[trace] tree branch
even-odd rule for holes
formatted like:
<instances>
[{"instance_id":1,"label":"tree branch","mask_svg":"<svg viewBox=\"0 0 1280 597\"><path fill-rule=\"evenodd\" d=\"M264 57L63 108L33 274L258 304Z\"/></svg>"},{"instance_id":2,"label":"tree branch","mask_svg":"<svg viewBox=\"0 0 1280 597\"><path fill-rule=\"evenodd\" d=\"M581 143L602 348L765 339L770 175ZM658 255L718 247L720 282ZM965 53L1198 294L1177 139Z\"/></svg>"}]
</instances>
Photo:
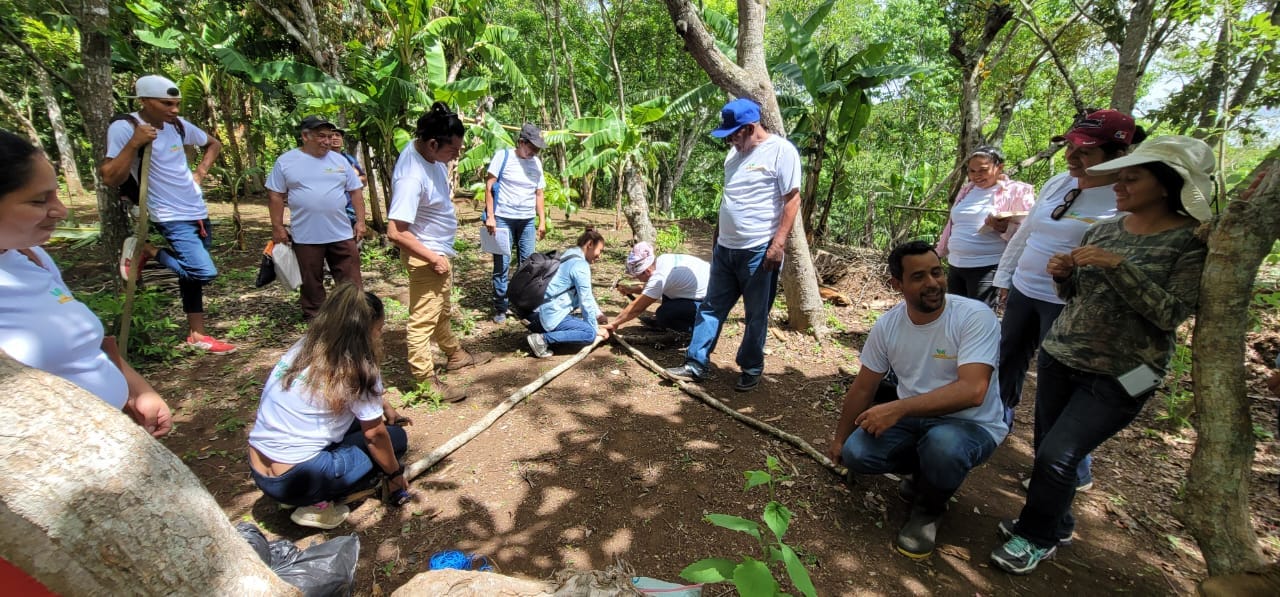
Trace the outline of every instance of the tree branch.
<instances>
[{"instance_id":1,"label":"tree branch","mask_svg":"<svg viewBox=\"0 0 1280 597\"><path fill-rule=\"evenodd\" d=\"M1064 82L1068 87L1071 94L1073 103L1078 114L1082 114L1086 111L1086 107L1080 95L1078 88L1056 48L1055 44L1064 32L1073 25L1082 13L1078 12L1058 29L1052 38L1046 35L1040 25L1038 20L1033 11L1032 7L1027 0L1019 0L1030 20L1023 20L1020 16L1014 19L1027 25L1036 37L1040 39L1052 59Z\"/></svg>"},{"instance_id":2,"label":"tree branch","mask_svg":"<svg viewBox=\"0 0 1280 597\"><path fill-rule=\"evenodd\" d=\"M285 29L286 33L301 45L320 69L325 70L326 61L322 53L315 43L307 36L285 15L274 7L270 6L263 0L254 0L255 4L275 20L281 26ZM310 26L315 23L307 23L306 26Z\"/></svg>"},{"instance_id":3,"label":"tree branch","mask_svg":"<svg viewBox=\"0 0 1280 597\"><path fill-rule=\"evenodd\" d=\"M60 72L53 69L46 64L36 53L30 45L13 31L4 23L0 20L0 30L29 58L40 68L56 79L69 89L73 88L69 81Z\"/></svg>"},{"instance_id":4,"label":"tree branch","mask_svg":"<svg viewBox=\"0 0 1280 597\"><path fill-rule=\"evenodd\" d=\"M750 96L753 90L748 83L750 78L745 70L730 60L717 47L713 36L708 32L697 8L688 0L665 0L677 34L685 41L685 48L716 85L736 96L743 97Z\"/></svg>"}]
</instances>

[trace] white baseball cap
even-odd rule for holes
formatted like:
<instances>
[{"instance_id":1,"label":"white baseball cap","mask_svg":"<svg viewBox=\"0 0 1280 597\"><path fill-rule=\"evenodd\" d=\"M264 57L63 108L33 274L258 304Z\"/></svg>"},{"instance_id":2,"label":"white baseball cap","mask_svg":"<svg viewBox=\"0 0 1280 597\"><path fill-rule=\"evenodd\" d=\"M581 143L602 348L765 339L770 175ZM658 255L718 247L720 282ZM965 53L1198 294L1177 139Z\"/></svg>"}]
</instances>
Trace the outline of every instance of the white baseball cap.
<instances>
[{"instance_id":1,"label":"white baseball cap","mask_svg":"<svg viewBox=\"0 0 1280 597\"><path fill-rule=\"evenodd\" d=\"M135 84L135 95L129 97L136 98L180 99L181 95L180 91L176 83L169 79L158 75L147 75L138 79Z\"/></svg>"},{"instance_id":2,"label":"white baseball cap","mask_svg":"<svg viewBox=\"0 0 1280 597\"><path fill-rule=\"evenodd\" d=\"M1169 135L1146 140L1128 155L1088 168L1087 172L1092 175L1111 173L1127 167L1156 162L1161 162L1178 173L1184 182L1180 197L1182 205L1186 212L1200 222L1208 221L1213 215L1209 202L1213 189L1213 176L1216 164L1212 150L1204 141L1191 137L1179 135Z\"/></svg>"}]
</instances>

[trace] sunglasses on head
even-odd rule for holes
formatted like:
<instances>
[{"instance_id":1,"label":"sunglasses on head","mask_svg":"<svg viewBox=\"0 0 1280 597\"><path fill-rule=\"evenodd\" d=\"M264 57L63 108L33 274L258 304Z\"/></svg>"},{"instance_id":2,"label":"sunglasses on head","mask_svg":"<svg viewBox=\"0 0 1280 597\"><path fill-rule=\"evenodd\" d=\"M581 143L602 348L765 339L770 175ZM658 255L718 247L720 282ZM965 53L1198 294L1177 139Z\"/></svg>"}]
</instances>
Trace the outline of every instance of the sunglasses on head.
<instances>
[{"instance_id":1,"label":"sunglasses on head","mask_svg":"<svg viewBox=\"0 0 1280 597\"><path fill-rule=\"evenodd\" d=\"M1055 221L1059 220L1064 217L1081 193L1081 189L1076 188L1070 190L1066 195L1063 203L1055 208L1050 215L1051 219Z\"/></svg>"}]
</instances>

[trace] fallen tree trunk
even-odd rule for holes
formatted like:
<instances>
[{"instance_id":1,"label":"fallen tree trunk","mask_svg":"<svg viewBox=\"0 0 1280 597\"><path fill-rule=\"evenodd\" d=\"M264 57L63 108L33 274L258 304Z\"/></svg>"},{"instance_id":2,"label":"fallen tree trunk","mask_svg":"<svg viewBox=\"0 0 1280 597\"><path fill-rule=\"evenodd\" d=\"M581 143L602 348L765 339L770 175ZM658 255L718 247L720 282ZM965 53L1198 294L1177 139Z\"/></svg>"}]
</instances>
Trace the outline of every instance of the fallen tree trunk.
<instances>
[{"instance_id":1,"label":"fallen tree trunk","mask_svg":"<svg viewBox=\"0 0 1280 597\"><path fill-rule=\"evenodd\" d=\"M493 424L499 418L524 399L582 360L601 343L598 339L591 344L582 348L578 353L526 385L493 408L485 417L474 423L466 430L446 442L421 459L405 467L405 478L411 480L420 475L448 455L473 439Z\"/></svg>"},{"instance_id":2,"label":"fallen tree trunk","mask_svg":"<svg viewBox=\"0 0 1280 597\"><path fill-rule=\"evenodd\" d=\"M618 335L612 337L635 358L642 364L662 377L674 383L684 392L704 402L710 406L751 427L785 441L798 449L838 476L843 477L847 471L843 467L834 463L828 458L802 439L754 418L743 414L714 398L694 384L675 379L662 367L640 351L631 346L627 341Z\"/></svg>"},{"instance_id":3,"label":"fallen tree trunk","mask_svg":"<svg viewBox=\"0 0 1280 597\"><path fill-rule=\"evenodd\" d=\"M299 593L275 575L238 534L209 492L182 462L123 413L61 378L25 366L0 351L0 427L5 430L0 436L0 556L60 595L292 595Z\"/></svg>"}]
</instances>

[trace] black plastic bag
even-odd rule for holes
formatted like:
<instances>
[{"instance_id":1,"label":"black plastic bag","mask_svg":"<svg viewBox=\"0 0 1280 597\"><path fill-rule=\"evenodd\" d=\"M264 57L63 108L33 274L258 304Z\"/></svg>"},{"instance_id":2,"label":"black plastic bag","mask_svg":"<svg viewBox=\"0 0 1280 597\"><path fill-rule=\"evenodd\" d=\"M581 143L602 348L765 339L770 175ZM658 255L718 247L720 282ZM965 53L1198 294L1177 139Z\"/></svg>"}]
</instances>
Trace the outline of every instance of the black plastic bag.
<instances>
[{"instance_id":1,"label":"black plastic bag","mask_svg":"<svg viewBox=\"0 0 1280 597\"><path fill-rule=\"evenodd\" d=\"M238 531L279 578L303 591L305 597L347 597L353 593L360 545L358 536L354 534L336 538L300 551L291 541L281 540L268 543L259 529L251 523L242 522L237 525Z\"/></svg>"}]
</instances>

